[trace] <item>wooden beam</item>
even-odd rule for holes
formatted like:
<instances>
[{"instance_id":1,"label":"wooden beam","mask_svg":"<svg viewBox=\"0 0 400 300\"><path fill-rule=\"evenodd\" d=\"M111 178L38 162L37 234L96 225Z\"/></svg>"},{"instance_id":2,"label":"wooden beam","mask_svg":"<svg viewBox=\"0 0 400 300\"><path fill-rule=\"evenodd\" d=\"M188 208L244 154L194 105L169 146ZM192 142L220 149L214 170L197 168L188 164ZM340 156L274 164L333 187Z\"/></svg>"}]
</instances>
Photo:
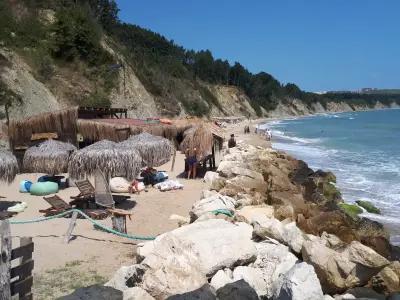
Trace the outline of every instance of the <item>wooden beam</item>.
<instances>
[{"instance_id":1,"label":"wooden beam","mask_svg":"<svg viewBox=\"0 0 400 300\"><path fill-rule=\"evenodd\" d=\"M71 239L71 235L74 228L75 227L78 214L77 210L76 212L75 210L72 215L69 227L66 233L64 241L65 243L69 243L70 239Z\"/></svg>"},{"instance_id":2,"label":"wooden beam","mask_svg":"<svg viewBox=\"0 0 400 300\"><path fill-rule=\"evenodd\" d=\"M10 276L11 264L11 248L12 250L11 238L9 222L7 221L1 221L0 224L0 300L11 300Z\"/></svg>"}]
</instances>

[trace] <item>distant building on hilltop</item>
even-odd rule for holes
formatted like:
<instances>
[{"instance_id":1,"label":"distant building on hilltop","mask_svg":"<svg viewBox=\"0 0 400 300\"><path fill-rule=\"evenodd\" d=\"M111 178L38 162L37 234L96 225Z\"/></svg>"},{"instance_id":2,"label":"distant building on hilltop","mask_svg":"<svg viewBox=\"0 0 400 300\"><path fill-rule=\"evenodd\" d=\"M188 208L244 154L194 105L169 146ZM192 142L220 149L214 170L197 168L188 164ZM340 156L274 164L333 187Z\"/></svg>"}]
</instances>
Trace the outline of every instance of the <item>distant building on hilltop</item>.
<instances>
[{"instance_id":1,"label":"distant building on hilltop","mask_svg":"<svg viewBox=\"0 0 400 300\"><path fill-rule=\"evenodd\" d=\"M371 92L378 90L377 88L363 88L359 91L362 93L366 93Z\"/></svg>"}]
</instances>

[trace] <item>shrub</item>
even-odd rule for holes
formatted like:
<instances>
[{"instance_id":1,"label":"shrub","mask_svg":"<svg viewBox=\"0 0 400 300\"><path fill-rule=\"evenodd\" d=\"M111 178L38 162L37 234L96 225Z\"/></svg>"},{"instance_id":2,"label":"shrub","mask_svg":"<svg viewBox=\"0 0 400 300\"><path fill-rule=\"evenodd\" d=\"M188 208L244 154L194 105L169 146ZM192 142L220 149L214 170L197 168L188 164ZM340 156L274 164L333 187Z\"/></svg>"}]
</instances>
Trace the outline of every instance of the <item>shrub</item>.
<instances>
[{"instance_id":1,"label":"shrub","mask_svg":"<svg viewBox=\"0 0 400 300\"><path fill-rule=\"evenodd\" d=\"M97 91L92 93L81 102L81 106L85 106L101 108L106 108L111 107L111 102L109 98L105 93L100 91Z\"/></svg>"},{"instance_id":2,"label":"shrub","mask_svg":"<svg viewBox=\"0 0 400 300\"><path fill-rule=\"evenodd\" d=\"M354 204L342 203L338 203L339 207L348 215L353 218L357 218L359 214L363 212L361 208L358 206Z\"/></svg>"}]
</instances>

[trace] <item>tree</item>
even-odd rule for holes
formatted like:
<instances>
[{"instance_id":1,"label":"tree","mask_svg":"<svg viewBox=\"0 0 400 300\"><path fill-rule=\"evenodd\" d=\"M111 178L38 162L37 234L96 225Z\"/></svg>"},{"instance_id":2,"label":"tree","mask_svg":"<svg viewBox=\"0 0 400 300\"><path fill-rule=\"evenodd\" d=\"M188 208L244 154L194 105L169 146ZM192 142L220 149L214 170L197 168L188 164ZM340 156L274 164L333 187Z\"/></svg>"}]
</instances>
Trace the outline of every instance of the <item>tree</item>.
<instances>
[{"instance_id":1,"label":"tree","mask_svg":"<svg viewBox=\"0 0 400 300\"><path fill-rule=\"evenodd\" d=\"M23 103L22 102L22 98L17 94L8 88L6 84L4 82L0 81L0 106L4 106L6 118L6 123L8 127L9 124L9 120L10 122L9 115L9 108L13 106L14 105Z\"/></svg>"}]
</instances>

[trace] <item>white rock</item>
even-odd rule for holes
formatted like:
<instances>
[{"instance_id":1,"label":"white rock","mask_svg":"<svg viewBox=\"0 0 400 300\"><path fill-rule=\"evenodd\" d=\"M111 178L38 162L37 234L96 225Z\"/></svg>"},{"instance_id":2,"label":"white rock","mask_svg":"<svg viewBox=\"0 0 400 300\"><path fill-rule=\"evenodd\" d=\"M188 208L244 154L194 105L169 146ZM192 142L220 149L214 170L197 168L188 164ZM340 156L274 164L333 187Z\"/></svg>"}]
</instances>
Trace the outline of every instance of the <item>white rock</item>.
<instances>
[{"instance_id":1,"label":"white rock","mask_svg":"<svg viewBox=\"0 0 400 300\"><path fill-rule=\"evenodd\" d=\"M235 167L240 167L243 163L239 161L232 160L228 160L224 159L224 160L220 162L218 167L217 171L221 176L229 178L234 176L233 172L232 174L232 169Z\"/></svg>"},{"instance_id":2,"label":"white rock","mask_svg":"<svg viewBox=\"0 0 400 300\"><path fill-rule=\"evenodd\" d=\"M193 221L202 215L220 209L227 210L233 213L235 209L235 205L236 201L232 198L227 196L219 195L221 194L217 194L210 197L199 200L194 203L190 212Z\"/></svg>"},{"instance_id":3,"label":"white rock","mask_svg":"<svg viewBox=\"0 0 400 300\"><path fill-rule=\"evenodd\" d=\"M334 299L337 300L349 300L356 299L356 297L354 295L350 294L345 294L336 296L335 297Z\"/></svg>"},{"instance_id":4,"label":"white rock","mask_svg":"<svg viewBox=\"0 0 400 300\"><path fill-rule=\"evenodd\" d=\"M105 285L122 291L126 290L131 286L133 286L133 284L139 284L142 282L142 278L145 272L145 268L143 266L139 265L133 265L131 266L123 266L115 272L113 276ZM130 282L130 284L127 283Z\"/></svg>"},{"instance_id":5,"label":"white rock","mask_svg":"<svg viewBox=\"0 0 400 300\"><path fill-rule=\"evenodd\" d=\"M144 259L142 263L147 269L143 277L142 287L155 298L160 299L164 299L176 294L185 293L199 288L207 282L205 274L201 268L201 262L199 254L196 249L195 245L190 241L178 237L174 235L167 234L162 237L155 246L152 252Z\"/></svg>"},{"instance_id":6,"label":"white rock","mask_svg":"<svg viewBox=\"0 0 400 300\"><path fill-rule=\"evenodd\" d=\"M207 171L203 179L205 183L210 184L212 184L213 181L219 178L219 174L217 172Z\"/></svg>"},{"instance_id":7,"label":"white rock","mask_svg":"<svg viewBox=\"0 0 400 300\"><path fill-rule=\"evenodd\" d=\"M336 300L334 298L329 295L324 295L323 300Z\"/></svg>"},{"instance_id":8,"label":"white rock","mask_svg":"<svg viewBox=\"0 0 400 300\"><path fill-rule=\"evenodd\" d=\"M284 241L294 252L299 253L301 252L302 246L304 241L303 232L297 227L295 222L291 222L291 223L285 225L284 228Z\"/></svg>"},{"instance_id":9,"label":"white rock","mask_svg":"<svg viewBox=\"0 0 400 300\"><path fill-rule=\"evenodd\" d=\"M252 227L245 223L238 223L234 224L220 219L213 219L201 222L197 222L183 226L172 231L158 236L154 241L148 242L143 245L138 249L140 256L144 257L148 257L149 253L156 252L163 239L166 235L174 236L182 240L193 244L193 248L199 253L200 259L200 264L201 268L206 275L211 275L224 268L229 268L240 263L249 263L255 260L257 255L257 251L252 240Z\"/></svg>"},{"instance_id":10,"label":"white rock","mask_svg":"<svg viewBox=\"0 0 400 300\"><path fill-rule=\"evenodd\" d=\"M379 270L383 269L383 268L391 263L388 260L380 255L372 249L364 245L357 241L352 241L345 249L341 254L347 257L352 262L374 270L378 269Z\"/></svg>"},{"instance_id":11,"label":"white rock","mask_svg":"<svg viewBox=\"0 0 400 300\"><path fill-rule=\"evenodd\" d=\"M233 282L233 274L231 270L229 269L225 269L223 270L219 270L212 278L210 282L210 285L216 290L217 290L225 285Z\"/></svg>"},{"instance_id":12,"label":"white rock","mask_svg":"<svg viewBox=\"0 0 400 300\"><path fill-rule=\"evenodd\" d=\"M270 239L260 243L256 243L257 254L257 258L255 262L251 266L264 269L267 275L272 278L272 282L276 280L280 274L285 273L293 267L298 261L297 257L291 253L288 247L281 244L276 241Z\"/></svg>"},{"instance_id":13,"label":"white rock","mask_svg":"<svg viewBox=\"0 0 400 300\"><path fill-rule=\"evenodd\" d=\"M283 224L276 219L274 218L269 218L266 216L255 215L253 218L252 224L254 228L254 231L256 235L262 238L272 238L277 240L282 243L284 243L284 228Z\"/></svg>"},{"instance_id":14,"label":"white rock","mask_svg":"<svg viewBox=\"0 0 400 300\"><path fill-rule=\"evenodd\" d=\"M319 300L323 299L323 293L318 279L313 267L308 264L303 262L292 267L289 271L285 273L280 275L278 280L274 284L274 299L287 300Z\"/></svg>"},{"instance_id":15,"label":"white rock","mask_svg":"<svg viewBox=\"0 0 400 300\"><path fill-rule=\"evenodd\" d=\"M266 216L269 218L273 217L274 213L274 209L272 206L264 205L260 205L258 206L245 206L239 210L236 211L235 215L235 219L238 221L245 222L249 224L251 224L254 217L258 215Z\"/></svg>"},{"instance_id":16,"label":"white rock","mask_svg":"<svg viewBox=\"0 0 400 300\"><path fill-rule=\"evenodd\" d=\"M154 298L143 289L139 287L134 287L128 289L123 292L123 300L155 300Z\"/></svg>"},{"instance_id":17,"label":"white rock","mask_svg":"<svg viewBox=\"0 0 400 300\"><path fill-rule=\"evenodd\" d=\"M255 290L260 297L268 294L268 290L270 283L270 279L264 273L262 269L245 266L239 266L233 270L233 282L238 281L243 279L245 281Z\"/></svg>"},{"instance_id":18,"label":"white rock","mask_svg":"<svg viewBox=\"0 0 400 300\"><path fill-rule=\"evenodd\" d=\"M283 224L283 223L274 218L269 218L265 216L255 215L252 224L254 228L254 233L258 236L262 238L272 238L290 247L290 249L297 253L301 252L302 245L304 242L304 236L302 231L296 226L295 222L291 222L287 224Z\"/></svg>"},{"instance_id":19,"label":"white rock","mask_svg":"<svg viewBox=\"0 0 400 300\"><path fill-rule=\"evenodd\" d=\"M200 199L202 199L214 196L218 194L218 192L217 191L209 190L202 190L200 197Z\"/></svg>"}]
</instances>

